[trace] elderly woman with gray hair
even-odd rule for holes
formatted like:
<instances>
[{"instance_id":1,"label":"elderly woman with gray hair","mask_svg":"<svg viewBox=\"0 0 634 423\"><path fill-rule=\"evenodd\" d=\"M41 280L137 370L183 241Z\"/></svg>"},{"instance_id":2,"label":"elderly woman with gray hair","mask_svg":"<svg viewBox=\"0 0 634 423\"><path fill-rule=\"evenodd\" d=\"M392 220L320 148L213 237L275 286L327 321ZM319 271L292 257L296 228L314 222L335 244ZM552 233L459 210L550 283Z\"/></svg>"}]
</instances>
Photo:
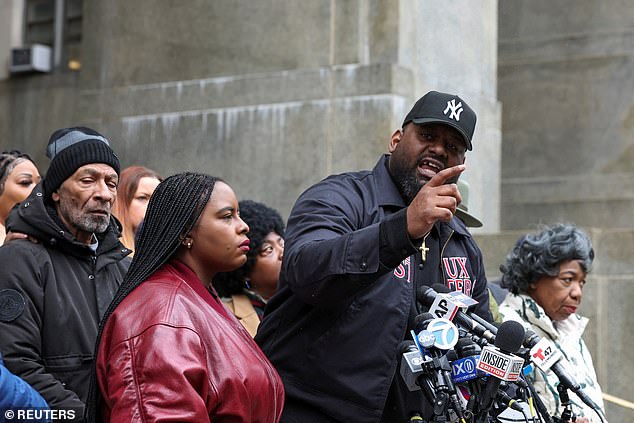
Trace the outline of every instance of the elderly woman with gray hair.
<instances>
[{"instance_id":1,"label":"elderly woman with gray hair","mask_svg":"<svg viewBox=\"0 0 634 423\"><path fill-rule=\"evenodd\" d=\"M582 299L584 286L594 258L594 252L588 235L576 226L568 224L559 224L543 228L540 232L526 235L519 239L500 269L502 273L501 286L511 291L501 304L499 310L505 320L515 320L532 330L541 338L546 338L559 349L570 365L566 366L569 372L604 413L601 389L597 380L591 356L582 338L588 319L576 313ZM536 367L529 376L539 396L545 404L550 414L557 417L561 416L563 409L557 388L559 381L553 371L544 372ZM572 410L577 416L577 423L601 422L595 412L571 393Z\"/></svg>"}]
</instances>

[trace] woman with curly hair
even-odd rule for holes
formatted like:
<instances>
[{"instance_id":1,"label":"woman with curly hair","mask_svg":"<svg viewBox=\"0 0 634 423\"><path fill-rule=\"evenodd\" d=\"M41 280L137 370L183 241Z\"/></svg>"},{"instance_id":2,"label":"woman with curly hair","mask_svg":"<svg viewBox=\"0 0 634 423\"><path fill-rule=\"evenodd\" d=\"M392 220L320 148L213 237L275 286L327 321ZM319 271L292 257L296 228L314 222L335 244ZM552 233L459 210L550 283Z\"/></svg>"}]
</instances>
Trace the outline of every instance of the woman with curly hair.
<instances>
[{"instance_id":1,"label":"woman with curly hair","mask_svg":"<svg viewBox=\"0 0 634 423\"><path fill-rule=\"evenodd\" d=\"M231 272L220 273L213 279L213 284L224 303L238 319L251 335L255 336L260 321L267 301L276 292L284 249L284 224L279 212L261 203L249 200L239 201L240 216L249 226L250 249L247 255L247 261L243 266Z\"/></svg>"},{"instance_id":2,"label":"woman with curly hair","mask_svg":"<svg viewBox=\"0 0 634 423\"><path fill-rule=\"evenodd\" d=\"M17 150L0 152L0 245L2 245L6 236L5 229L5 222L11 210L15 205L28 197L34 187L41 179L39 172L34 162L28 155Z\"/></svg>"},{"instance_id":3,"label":"woman with curly hair","mask_svg":"<svg viewBox=\"0 0 634 423\"><path fill-rule=\"evenodd\" d=\"M582 299L584 286L594 258L594 251L588 235L576 226L568 224L559 224L543 228L540 232L526 235L518 240L513 250L507 255L505 263L499 268L502 272L501 287L511 290L499 308L504 320L515 320L532 330L541 338L546 338L557 347L570 364L567 369L593 401L604 411L601 390L597 380L591 356L582 338L588 319L576 313ZM537 392L551 415L559 417L563 410L557 388L560 379L551 371L544 372L537 367L528 377L532 380ZM570 397L578 423L601 421L595 412L571 393Z\"/></svg>"}]
</instances>

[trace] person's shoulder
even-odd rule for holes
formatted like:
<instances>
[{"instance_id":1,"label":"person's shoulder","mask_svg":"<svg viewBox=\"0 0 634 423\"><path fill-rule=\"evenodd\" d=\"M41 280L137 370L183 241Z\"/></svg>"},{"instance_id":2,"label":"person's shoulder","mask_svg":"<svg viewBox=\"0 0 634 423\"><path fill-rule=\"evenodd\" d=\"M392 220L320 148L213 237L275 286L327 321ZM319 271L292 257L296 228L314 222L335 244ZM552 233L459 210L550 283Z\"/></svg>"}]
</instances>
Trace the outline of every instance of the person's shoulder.
<instances>
[{"instance_id":1,"label":"person's shoulder","mask_svg":"<svg viewBox=\"0 0 634 423\"><path fill-rule=\"evenodd\" d=\"M46 247L40 243L36 243L26 239L14 239L0 247L0 261L9 260L14 261L30 261L34 260L39 261L44 257L48 256Z\"/></svg>"},{"instance_id":2,"label":"person's shoulder","mask_svg":"<svg viewBox=\"0 0 634 423\"><path fill-rule=\"evenodd\" d=\"M356 183L363 180L373 177L373 172L370 170L361 170L357 171L353 171L336 174L333 174L325 178L313 186L328 185L340 185Z\"/></svg>"},{"instance_id":3,"label":"person's shoulder","mask_svg":"<svg viewBox=\"0 0 634 423\"><path fill-rule=\"evenodd\" d=\"M299 202L306 201L310 201L320 199L326 200L330 202L338 198L343 201L352 199L355 193L362 194L369 189L366 189L368 178L371 178L371 171L358 171L331 175L309 187L302 193L298 199Z\"/></svg>"},{"instance_id":4,"label":"person's shoulder","mask_svg":"<svg viewBox=\"0 0 634 423\"><path fill-rule=\"evenodd\" d=\"M128 334L141 330L157 323L167 321L173 307L175 299L179 291L180 282L167 278L158 278L150 277L141 283L130 292L126 296L115 309L112 314L114 319L120 322L129 322L131 326L133 321L135 328L131 328Z\"/></svg>"},{"instance_id":5,"label":"person's shoulder","mask_svg":"<svg viewBox=\"0 0 634 423\"><path fill-rule=\"evenodd\" d=\"M494 281L489 280L487 285L497 303L500 304L504 301L509 291L508 289L504 288L499 284L499 280L492 280Z\"/></svg>"},{"instance_id":6,"label":"person's shoulder","mask_svg":"<svg viewBox=\"0 0 634 423\"><path fill-rule=\"evenodd\" d=\"M502 316L504 321L509 320L513 320L522 323L526 322L522 315L522 301L521 297L509 292L504 299L504 300L499 303L498 310Z\"/></svg>"}]
</instances>

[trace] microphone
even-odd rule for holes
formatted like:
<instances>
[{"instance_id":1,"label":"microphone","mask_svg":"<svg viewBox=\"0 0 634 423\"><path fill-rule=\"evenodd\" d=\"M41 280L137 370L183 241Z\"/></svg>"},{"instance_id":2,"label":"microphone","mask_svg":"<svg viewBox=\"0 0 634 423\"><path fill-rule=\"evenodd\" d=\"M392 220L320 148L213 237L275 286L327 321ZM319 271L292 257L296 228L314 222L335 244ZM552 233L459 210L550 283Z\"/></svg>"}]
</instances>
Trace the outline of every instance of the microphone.
<instances>
[{"instance_id":1,"label":"microphone","mask_svg":"<svg viewBox=\"0 0 634 423\"><path fill-rule=\"evenodd\" d=\"M543 371L546 373L549 369L553 371L563 385L568 389L575 393L586 405L594 410L602 421L604 421L600 408L582 389L580 385L566 370L562 362L563 356L557 347L545 338L541 338L531 330L527 330L523 343L530 351L531 360Z\"/></svg>"},{"instance_id":2,"label":"microphone","mask_svg":"<svg viewBox=\"0 0 634 423\"><path fill-rule=\"evenodd\" d=\"M477 414L477 399L480 395L480 387L482 378L486 377L486 373L477 369L477 364L480 358L481 347L469 338L460 338L455 348L456 359L452 361L452 375L453 381L463 387L461 391L467 403L465 408L473 414Z\"/></svg>"},{"instance_id":3,"label":"microphone","mask_svg":"<svg viewBox=\"0 0 634 423\"><path fill-rule=\"evenodd\" d=\"M463 311L458 308L453 315L453 321L458 323L461 326L473 333L485 339L490 342L494 342L495 338L494 334L484 326L478 323ZM438 296L441 295L432 288L428 286L423 285L418 287L417 294L417 298L420 303L431 308L431 307ZM449 289L441 284L436 284L434 286L438 286L439 290L441 286L445 290ZM451 303L451 299L447 299L448 304Z\"/></svg>"},{"instance_id":4,"label":"microphone","mask_svg":"<svg viewBox=\"0 0 634 423\"><path fill-rule=\"evenodd\" d=\"M434 415L441 415L446 413L448 405L454 410L460 421L465 422L463 413L451 375L451 366L446 355L440 351L450 351L457 343L459 339L459 330L450 320L441 318L433 318L432 313L423 313L415 317L415 337L423 351L430 354L431 360L425 362L424 368L432 378L430 386L435 393L434 403Z\"/></svg>"},{"instance_id":5,"label":"microphone","mask_svg":"<svg viewBox=\"0 0 634 423\"><path fill-rule=\"evenodd\" d=\"M400 373L403 381L409 392L420 390L427 404L434 404L436 400L436 396L434 386L427 376L427 372L426 367L431 359L430 357L424 357L417 346L414 341L403 341L400 345L400 351L402 355L400 366ZM420 419L420 423L424 423L420 417L415 414L410 419L410 423L416 422Z\"/></svg>"},{"instance_id":6,"label":"microphone","mask_svg":"<svg viewBox=\"0 0 634 423\"><path fill-rule=\"evenodd\" d=\"M498 401L505 406L521 413L525 416L525 411L517 401L509 396L506 392L498 389L497 394Z\"/></svg>"},{"instance_id":7,"label":"microphone","mask_svg":"<svg viewBox=\"0 0 634 423\"><path fill-rule=\"evenodd\" d=\"M403 341L400 346L400 350L402 354L400 369L401 376L407 388L411 392L421 390L426 401L430 404L435 403L435 391L433 386L426 373L426 367L431 358L422 356L418 346L412 341Z\"/></svg>"},{"instance_id":8,"label":"microphone","mask_svg":"<svg viewBox=\"0 0 634 423\"><path fill-rule=\"evenodd\" d=\"M487 321L473 312L468 312L467 314L475 321L483 326L495 335L497 334L497 326L496 326L492 323Z\"/></svg>"},{"instance_id":9,"label":"microphone","mask_svg":"<svg viewBox=\"0 0 634 423\"><path fill-rule=\"evenodd\" d=\"M487 346L482 349L480 361L478 363L478 369L482 370L494 377L489 377L485 385L480 399L479 416L478 421L486 421L490 410L497 396L499 386L502 380L509 381L516 381L522 371L524 360L512 354L516 352L520 349L525 336L525 332L524 328L520 323L513 321L507 321L500 325L495 341L495 347Z\"/></svg>"},{"instance_id":10,"label":"microphone","mask_svg":"<svg viewBox=\"0 0 634 423\"><path fill-rule=\"evenodd\" d=\"M457 359L452 361L452 378L454 382L459 383L466 382L486 376L484 372L476 368L480 357L481 348L469 338L460 338L455 348Z\"/></svg>"},{"instance_id":11,"label":"microphone","mask_svg":"<svg viewBox=\"0 0 634 423\"><path fill-rule=\"evenodd\" d=\"M418 348L413 341L403 341L400 346L400 352L402 353L402 357L400 369L401 376L409 391L413 391L421 389L419 383L419 378L424 372L423 365L425 360L421 355Z\"/></svg>"}]
</instances>

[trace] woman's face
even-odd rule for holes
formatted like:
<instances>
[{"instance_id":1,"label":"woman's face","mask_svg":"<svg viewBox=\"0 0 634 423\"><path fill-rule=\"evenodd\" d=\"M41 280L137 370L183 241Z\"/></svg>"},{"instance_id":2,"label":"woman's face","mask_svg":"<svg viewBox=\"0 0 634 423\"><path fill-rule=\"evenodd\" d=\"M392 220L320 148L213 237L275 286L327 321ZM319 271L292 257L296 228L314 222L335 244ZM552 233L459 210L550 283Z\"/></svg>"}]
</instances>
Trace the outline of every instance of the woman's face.
<instances>
[{"instance_id":1,"label":"woman's face","mask_svg":"<svg viewBox=\"0 0 634 423\"><path fill-rule=\"evenodd\" d=\"M204 273L215 273L235 270L246 262L246 255L249 250L249 241L246 235L249 229L248 225L240 218L238 211L238 201L232 189L225 183L217 181L210 198L194 228L189 235L192 241L192 246L189 251L198 268L204 269Z\"/></svg>"},{"instance_id":2,"label":"woman's face","mask_svg":"<svg viewBox=\"0 0 634 423\"><path fill-rule=\"evenodd\" d=\"M284 249L284 240L280 235L275 232L270 232L264 239L262 245L257 253L255 263L249 275L250 282L253 289L264 298L267 299L273 295L277 289L279 276L280 273Z\"/></svg>"},{"instance_id":3,"label":"woman's face","mask_svg":"<svg viewBox=\"0 0 634 423\"><path fill-rule=\"evenodd\" d=\"M550 319L554 321L560 321L568 318L571 314L575 313L582 300L582 290L586 280L586 272L583 271L578 260L569 260L561 263L558 275L554 277L546 276L529 285L529 295L543 308Z\"/></svg>"},{"instance_id":4,"label":"woman's face","mask_svg":"<svg viewBox=\"0 0 634 423\"><path fill-rule=\"evenodd\" d=\"M139 181L136 191L130 203L128 211L128 217L133 233L136 233L139 225L144 218L149 201L154 191L160 182L157 178L151 177L142 177Z\"/></svg>"},{"instance_id":5,"label":"woman's face","mask_svg":"<svg viewBox=\"0 0 634 423\"><path fill-rule=\"evenodd\" d=\"M4 189L0 197L0 205L1 211L0 217L5 220L13 206L28 197L35 185L39 182L41 178L37 168L30 160L24 159L19 162L7 176L4 185Z\"/></svg>"}]
</instances>

